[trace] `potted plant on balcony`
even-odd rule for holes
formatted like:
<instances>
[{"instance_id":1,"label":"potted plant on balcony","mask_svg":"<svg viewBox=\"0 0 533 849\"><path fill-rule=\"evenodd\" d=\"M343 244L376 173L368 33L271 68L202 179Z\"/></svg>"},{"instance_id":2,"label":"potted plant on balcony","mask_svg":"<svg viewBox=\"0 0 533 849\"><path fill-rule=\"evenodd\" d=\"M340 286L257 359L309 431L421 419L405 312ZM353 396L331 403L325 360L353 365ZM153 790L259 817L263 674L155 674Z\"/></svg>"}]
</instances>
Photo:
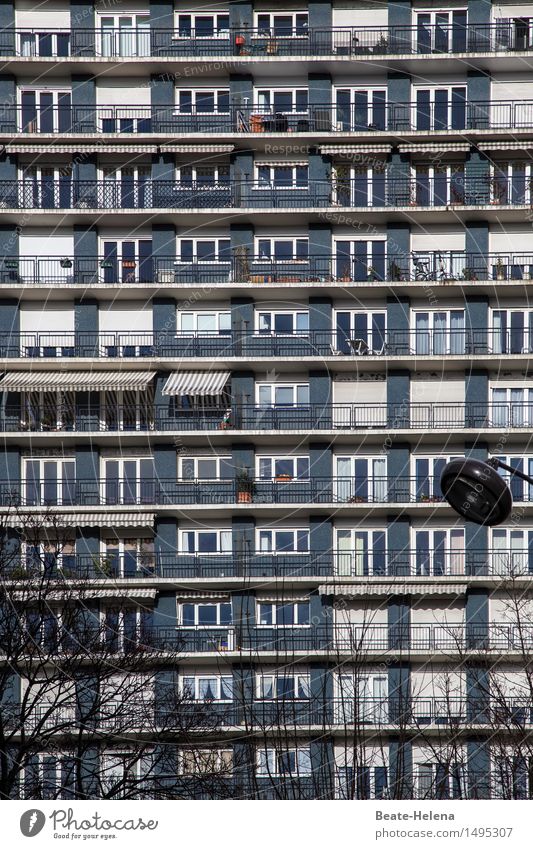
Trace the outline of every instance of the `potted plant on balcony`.
<instances>
[{"instance_id":1,"label":"potted plant on balcony","mask_svg":"<svg viewBox=\"0 0 533 849\"><path fill-rule=\"evenodd\" d=\"M253 499L254 487L254 481L248 470L244 467L238 471L236 476L237 498L237 503L251 503Z\"/></svg>"},{"instance_id":2,"label":"potted plant on balcony","mask_svg":"<svg viewBox=\"0 0 533 849\"><path fill-rule=\"evenodd\" d=\"M478 279L475 270L467 266L467 267L464 268L463 273L463 279L466 281L475 281Z\"/></svg>"},{"instance_id":3,"label":"potted plant on balcony","mask_svg":"<svg viewBox=\"0 0 533 849\"><path fill-rule=\"evenodd\" d=\"M378 280L378 276L376 270L370 265L367 269L367 281L370 282L374 282Z\"/></svg>"},{"instance_id":4,"label":"potted plant on balcony","mask_svg":"<svg viewBox=\"0 0 533 849\"><path fill-rule=\"evenodd\" d=\"M275 481L278 482L285 482L292 481L292 475L288 474L279 474L275 476Z\"/></svg>"},{"instance_id":5,"label":"potted plant on balcony","mask_svg":"<svg viewBox=\"0 0 533 849\"><path fill-rule=\"evenodd\" d=\"M64 257L60 259L60 266L63 268L72 268L72 261L69 257Z\"/></svg>"},{"instance_id":6,"label":"potted plant on balcony","mask_svg":"<svg viewBox=\"0 0 533 849\"><path fill-rule=\"evenodd\" d=\"M341 270L341 275L339 279L340 282L350 282L351 279L350 274L350 265L347 261L343 266Z\"/></svg>"},{"instance_id":7,"label":"potted plant on balcony","mask_svg":"<svg viewBox=\"0 0 533 849\"><path fill-rule=\"evenodd\" d=\"M506 279L506 271L505 266L500 256L498 256L496 263L496 276L497 280L502 281Z\"/></svg>"},{"instance_id":8,"label":"potted plant on balcony","mask_svg":"<svg viewBox=\"0 0 533 849\"><path fill-rule=\"evenodd\" d=\"M389 263L389 279L392 281L401 281L401 269L399 265L394 261Z\"/></svg>"}]
</instances>

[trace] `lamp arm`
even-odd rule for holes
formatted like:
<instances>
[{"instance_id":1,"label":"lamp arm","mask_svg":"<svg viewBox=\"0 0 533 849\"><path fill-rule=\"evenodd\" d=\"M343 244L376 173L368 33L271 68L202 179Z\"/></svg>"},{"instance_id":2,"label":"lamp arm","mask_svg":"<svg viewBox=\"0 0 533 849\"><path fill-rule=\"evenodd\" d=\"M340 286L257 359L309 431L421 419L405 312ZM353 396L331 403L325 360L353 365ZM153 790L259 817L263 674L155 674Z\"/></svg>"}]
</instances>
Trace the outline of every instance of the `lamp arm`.
<instances>
[{"instance_id":1,"label":"lamp arm","mask_svg":"<svg viewBox=\"0 0 533 849\"><path fill-rule=\"evenodd\" d=\"M501 468L511 473L511 475L519 478L533 485L533 477L530 476L506 464L494 457L487 461L487 464L491 466L496 469Z\"/></svg>"}]
</instances>

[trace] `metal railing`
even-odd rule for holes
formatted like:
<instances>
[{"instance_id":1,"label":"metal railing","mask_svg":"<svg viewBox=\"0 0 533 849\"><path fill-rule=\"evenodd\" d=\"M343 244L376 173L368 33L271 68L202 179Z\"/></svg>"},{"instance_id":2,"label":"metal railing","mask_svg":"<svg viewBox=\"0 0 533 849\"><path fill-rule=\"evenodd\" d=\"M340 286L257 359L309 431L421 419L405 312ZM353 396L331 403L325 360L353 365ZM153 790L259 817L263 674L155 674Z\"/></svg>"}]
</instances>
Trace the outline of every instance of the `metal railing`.
<instances>
[{"instance_id":1,"label":"metal railing","mask_svg":"<svg viewBox=\"0 0 533 849\"><path fill-rule=\"evenodd\" d=\"M244 252L243 256L219 257L209 261L182 261L174 256L154 256L119 259L112 257L16 257L0 256L0 284L107 285L151 283L164 284L200 284L249 283L258 285L321 282L344 284L354 282L378 283L383 281L424 282L432 281L444 283L459 282L533 280L533 253L508 253L473 254L462 251L418 252L386 258L384 245L382 258L351 258L344 255L322 255L299 259L277 260Z\"/></svg>"},{"instance_id":2,"label":"metal railing","mask_svg":"<svg viewBox=\"0 0 533 849\"><path fill-rule=\"evenodd\" d=\"M519 355L533 353L533 331L525 327L511 330L498 327L489 327L472 330L456 329L441 329L393 330L355 333L340 329L328 331L298 331L285 333L236 331L219 332L215 331L160 333L70 331L14 333L0 342L0 357L29 359L88 357L92 359L186 357L232 357L261 358L265 357L390 356L440 356Z\"/></svg>"},{"instance_id":3,"label":"metal railing","mask_svg":"<svg viewBox=\"0 0 533 849\"><path fill-rule=\"evenodd\" d=\"M0 56L55 58L73 56L134 59L140 57L159 57L250 56L256 58L267 56L333 56L357 58L378 55L446 55L454 53L528 51L533 50L533 40L527 28L518 26L512 19L501 19L489 24L468 24L465 17L464 23L421 24L412 26L350 27L275 26L262 28L218 28L214 17L211 28L188 26L175 29L144 27L89 29L53 29L43 32L37 28L22 28L2 31L0 39Z\"/></svg>"},{"instance_id":4,"label":"metal railing","mask_svg":"<svg viewBox=\"0 0 533 849\"><path fill-rule=\"evenodd\" d=\"M456 177L433 177L402 180L383 174L378 177L333 181L312 181L304 187L286 187L252 181L230 181L219 183L195 184L147 179L138 180L100 181L43 180L33 181L0 181L0 208L56 210L104 209L186 209L190 210L236 208L264 209L268 211L333 207L360 208L479 206L528 207L533 204L533 181L515 178L471 177L461 174Z\"/></svg>"}]
</instances>

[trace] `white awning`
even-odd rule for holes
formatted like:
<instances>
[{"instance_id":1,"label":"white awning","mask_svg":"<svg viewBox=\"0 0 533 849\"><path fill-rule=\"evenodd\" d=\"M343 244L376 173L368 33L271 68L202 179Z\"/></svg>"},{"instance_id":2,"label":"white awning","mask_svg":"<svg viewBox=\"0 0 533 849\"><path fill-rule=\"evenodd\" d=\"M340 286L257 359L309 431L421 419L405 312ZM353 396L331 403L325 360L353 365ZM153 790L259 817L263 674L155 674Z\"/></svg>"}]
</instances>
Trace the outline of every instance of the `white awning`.
<instances>
[{"instance_id":1,"label":"white awning","mask_svg":"<svg viewBox=\"0 0 533 849\"><path fill-rule=\"evenodd\" d=\"M176 372L171 374L168 378L162 390L162 394L171 396L184 395L209 396L216 396L221 394L231 375L229 371L221 372L218 371L206 372L195 371L197 372Z\"/></svg>"},{"instance_id":2,"label":"white awning","mask_svg":"<svg viewBox=\"0 0 533 849\"><path fill-rule=\"evenodd\" d=\"M235 145L231 144L200 144L196 145L170 144L160 147L160 152L179 153L230 153L235 149Z\"/></svg>"},{"instance_id":3,"label":"white awning","mask_svg":"<svg viewBox=\"0 0 533 849\"><path fill-rule=\"evenodd\" d=\"M455 142L453 143L439 143L431 144L427 143L411 144L401 144L398 148L401 153L429 153L464 152L469 152L471 147L470 143L464 142Z\"/></svg>"},{"instance_id":4,"label":"white awning","mask_svg":"<svg viewBox=\"0 0 533 849\"><path fill-rule=\"evenodd\" d=\"M29 391L40 391L49 392L60 390L81 391L145 390L154 377L152 372L131 371L87 372L74 371L54 372L36 371L24 372L7 372L0 382L0 391L10 391L14 392Z\"/></svg>"},{"instance_id":5,"label":"white awning","mask_svg":"<svg viewBox=\"0 0 533 849\"><path fill-rule=\"evenodd\" d=\"M319 152L325 154L345 154L368 153L389 153L391 150L391 144L362 144L358 145L352 144L345 144L343 145L322 145L318 147Z\"/></svg>"},{"instance_id":6,"label":"white awning","mask_svg":"<svg viewBox=\"0 0 533 849\"><path fill-rule=\"evenodd\" d=\"M134 600L155 600L158 591L154 589L102 589L96 588L92 589L84 581L83 590L80 594L84 599L93 598L127 599ZM47 601L64 600L72 598L73 592L72 585L64 590L47 591L46 596ZM38 594L28 593L21 591L16 591L12 594L16 599L27 600L38 598Z\"/></svg>"},{"instance_id":7,"label":"white awning","mask_svg":"<svg viewBox=\"0 0 533 849\"><path fill-rule=\"evenodd\" d=\"M157 145L118 145L106 144L108 145L67 144L60 145L52 143L48 144L37 144L33 145L25 144L10 144L5 147L5 152L18 154L33 153L37 154L58 153L73 154L78 152L89 153L155 154L159 151Z\"/></svg>"},{"instance_id":8,"label":"white awning","mask_svg":"<svg viewBox=\"0 0 533 849\"><path fill-rule=\"evenodd\" d=\"M32 528L45 527L100 527L111 528L120 527L143 528L148 527L153 528L156 514L143 512L119 512L115 513L111 511L103 512L82 513L68 512L62 513L58 511L49 513L37 512L21 512L0 516L0 527L18 527L27 526Z\"/></svg>"},{"instance_id":9,"label":"white awning","mask_svg":"<svg viewBox=\"0 0 533 849\"><path fill-rule=\"evenodd\" d=\"M433 584L429 583L421 584L397 583L398 577L392 582L385 584L375 584L368 583L352 585L343 585L327 584L319 586L319 594L325 595L349 597L403 595L442 595L451 596L464 595L467 585L439 583Z\"/></svg>"},{"instance_id":10,"label":"white awning","mask_svg":"<svg viewBox=\"0 0 533 849\"><path fill-rule=\"evenodd\" d=\"M490 142L490 141L479 143L477 147L481 150L500 150L504 151L511 150L529 151L533 150L533 141L514 140L516 141L496 141Z\"/></svg>"},{"instance_id":11,"label":"white awning","mask_svg":"<svg viewBox=\"0 0 533 849\"><path fill-rule=\"evenodd\" d=\"M179 588L176 592L176 597L180 599L193 599L202 598L209 599L230 600L231 596L228 592L221 592L205 590L206 591L180 591Z\"/></svg>"}]
</instances>

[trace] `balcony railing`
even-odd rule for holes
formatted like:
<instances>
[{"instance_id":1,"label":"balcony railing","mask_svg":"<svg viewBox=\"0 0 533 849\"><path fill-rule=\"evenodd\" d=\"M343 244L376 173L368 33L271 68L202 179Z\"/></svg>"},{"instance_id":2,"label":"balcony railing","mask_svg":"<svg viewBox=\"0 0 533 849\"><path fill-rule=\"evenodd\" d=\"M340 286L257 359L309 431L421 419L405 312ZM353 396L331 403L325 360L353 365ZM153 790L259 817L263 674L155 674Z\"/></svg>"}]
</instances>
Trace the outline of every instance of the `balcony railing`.
<instances>
[{"instance_id":1,"label":"balcony railing","mask_svg":"<svg viewBox=\"0 0 533 849\"><path fill-rule=\"evenodd\" d=\"M271 407L250 405L203 409L179 408L173 404L139 407L117 405L107 406L96 401L93 407L57 407L55 413L34 408L25 409L11 401L12 392L0 415L0 430L7 432L112 432L157 431L169 432L254 430L263 431L295 430L387 430L394 429L425 430L430 429L531 428L533 424L533 404L516 402L485 404L454 402L414 402L410 404L362 403Z\"/></svg>"},{"instance_id":2,"label":"balcony railing","mask_svg":"<svg viewBox=\"0 0 533 849\"><path fill-rule=\"evenodd\" d=\"M266 357L389 356L439 356L520 355L533 353L533 334L527 327L514 330L490 327L473 330L441 329L394 330L356 333L344 330L273 333L238 331L217 332L141 333L122 331L101 333L88 331L41 332L13 334L0 342L0 357L29 359L88 357L92 359L138 358L231 357L262 358Z\"/></svg>"},{"instance_id":3,"label":"balcony railing","mask_svg":"<svg viewBox=\"0 0 533 849\"><path fill-rule=\"evenodd\" d=\"M437 546L430 550L419 549L398 551L385 549L315 551L291 553L283 552L225 552L206 554L169 554L153 551L132 551L125 553L110 550L106 553L92 555L46 552L40 556L29 553L19 557L15 556L5 567L6 572L19 579L43 572L58 576L102 579L111 578L192 578L261 577L319 577L336 576L341 578L392 577L440 578L477 575L501 577L533 577L533 552L526 549L491 549L487 551L467 550Z\"/></svg>"},{"instance_id":4,"label":"balcony railing","mask_svg":"<svg viewBox=\"0 0 533 849\"><path fill-rule=\"evenodd\" d=\"M490 24L469 24L465 23L435 24L421 24L417 26L343 27L276 26L265 28L217 28L214 19L211 28L182 27L175 30L147 27L88 29L52 29L45 32L28 28L2 31L0 41L0 56L55 58L74 56L109 58L167 57L250 56L257 58L265 56L328 56L351 57L392 56L406 54L431 55L480 52L532 51L533 43L527 27L520 27L511 19L502 19Z\"/></svg>"},{"instance_id":5,"label":"balcony railing","mask_svg":"<svg viewBox=\"0 0 533 849\"><path fill-rule=\"evenodd\" d=\"M468 254L461 251L413 252L413 256L397 255L387 261L384 252L381 261L369 258L357 259L339 255L326 255L297 259L278 260L247 254L209 261L182 261L173 256L165 257L153 256L122 260L112 257L0 257L0 284L47 285L130 285L151 283L164 284L200 284L249 283L258 285L321 282L347 284L355 282L378 283L384 281L460 282L533 280L533 253Z\"/></svg>"},{"instance_id":6,"label":"balcony railing","mask_svg":"<svg viewBox=\"0 0 533 849\"><path fill-rule=\"evenodd\" d=\"M0 133L11 136L15 133L57 135L98 133L123 135L136 134L156 134L177 135L205 133L252 134L262 133L275 134L329 134L358 132L363 134L410 132L482 130L496 129L503 130L529 129L533 127L533 100L466 100L466 86L462 95L443 103L381 102L371 110L328 102L322 104L300 105L276 111L268 106L219 106L219 112L192 105L181 111L175 106L142 106L134 104L87 106L72 105L68 102L39 108L6 104L0 106Z\"/></svg>"},{"instance_id":7,"label":"balcony railing","mask_svg":"<svg viewBox=\"0 0 533 849\"><path fill-rule=\"evenodd\" d=\"M193 184L176 181L143 180L101 181L42 180L36 181L0 181L0 208L53 210L108 209L186 209L190 210L236 208L263 209L269 211L332 207L361 208L480 206L521 207L533 204L533 182L511 178L501 179L461 176L457 178L437 177L399 180L383 175L379 178L352 179L340 182L314 181L305 186L284 187L252 181L233 181L205 184Z\"/></svg>"}]
</instances>

